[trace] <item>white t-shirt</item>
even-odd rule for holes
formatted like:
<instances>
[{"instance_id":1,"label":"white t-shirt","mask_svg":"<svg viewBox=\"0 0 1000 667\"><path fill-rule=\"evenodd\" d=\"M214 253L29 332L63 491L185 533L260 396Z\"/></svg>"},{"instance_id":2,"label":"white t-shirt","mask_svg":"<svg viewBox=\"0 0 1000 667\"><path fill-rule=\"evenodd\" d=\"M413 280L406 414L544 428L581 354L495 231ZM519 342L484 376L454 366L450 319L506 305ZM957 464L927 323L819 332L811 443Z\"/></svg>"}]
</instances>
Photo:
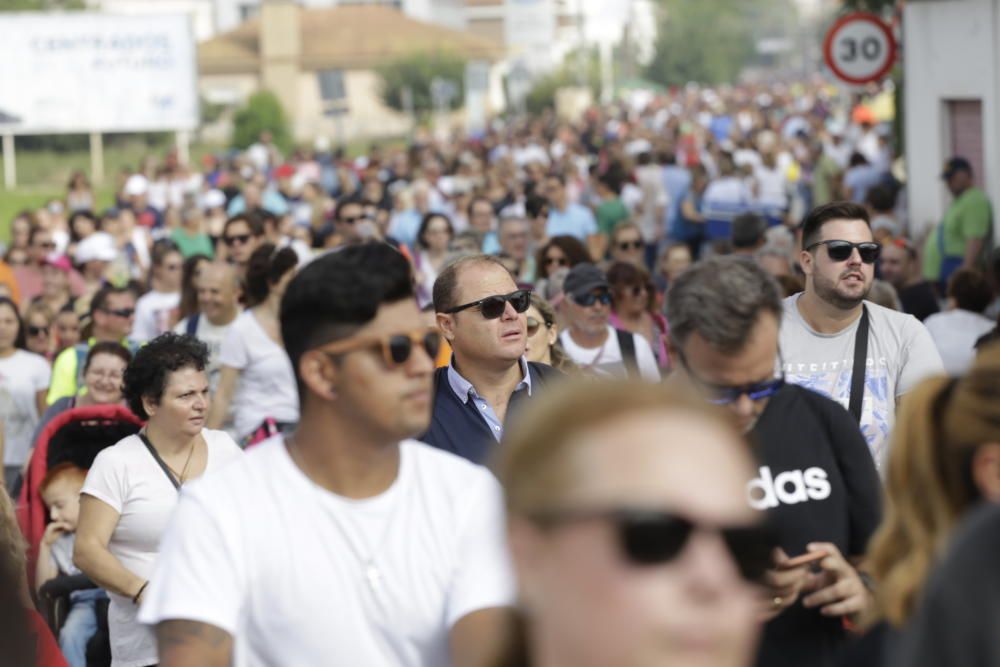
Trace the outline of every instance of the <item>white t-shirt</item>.
<instances>
[{"instance_id":1,"label":"white t-shirt","mask_svg":"<svg viewBox=\"0 0 1000 667\"><path fill-rule=\"evenodd\" d=\"M131 338L138 343L144 343L170 330L171 314L180 304L180 292L166 293L151 290L137 301L135 311L135 318Z\"/></svg>"},{"instance_id":2,"label":"white t-shirt","mask_svg":"<svg viewBox=\"0 0 1000 667\"><path fill-rule=\"evenodd\" d=\"M941 358L926 328L912 315L896 312L866 300L870 321L865 391L862 407L861 429L880 470L887 459L889 438L893 426L897 399L912 389L923 379L943 372ZM846 410L849 406L856 332L860 318L837 334L820 334L810 328L799 313L797 301L801 293L784 299L784 315L780 332L780 345L787 380L829 397L843 405Z\"/></svg>"},{"instance_id":3,"label":"white t-shirt","mask_svg":"<svg viewBox=\"0 0 1000 667\"><path fill-rule=\"evenodd\" d=\"M223 325L215 325L202 314L198 319L195 337L207 345L209 352L209 363L206 369L212 393L214 393L218 385L221 369L220 357L223 343L235 320ZM188 317L178 323L173 331L179 334L187 334Z\"/></svg>"},{"instance_id":4,"label":"white t-shirt","mask_svg":"<svg viewBox=\"0 0 1000 667\"><path fill-rule=\"evenodd\" d=\"M448 632L457 621L476 610L512 605L515 593L505 542L502 496L499 484L486 469L414 440L401 443L400 469L395 483L381 495L366 500L350 500L325 491L309 480L291 459L280 435L250 450L240 463L185 490L164 540L157 570L144 600L139 619L148 625L176 618L216 625L234 637L234 666L314 665L440 667L449 665Z\"/></svg>"},{"instance_id":5,"label":"white t-shirt","mask_svg":"<svg viewBox=\"0 0 1000 667\"><path fill-rule=\"evenodd\" d=\"M945 370L949 375L958 376L967 372L975 359L976 353L974 346L977 340L995 327L995 322L977 313L958 309L931 315L924 320L924 325L929 332L942 358Z\"/></svg>"},{"instance_id":6,"label":"white t-shirt","mask_svg":"<svg viewBox=\"0 0 1000 667\"><path fill-rule=\"evenodd\" d=\"M221 364L241 371L236 393L232 402L235 425L240 438L246 437L268 417L280 422L296 423L299 418L299 407L297 389L291 363L284 349L272 340L262 328L250 309L241 314L231 326L224 341L219 359Z\"/></svg>"},{"instance_id":7,"label":"white t-shirt","mask_svg":"<svg viewBox=\"0 0 1000 667\"><path fill-rule=\"evenodd\" d=\"M160 540L177 502L178 493L138 436L133 434L100 452L89 471L81 492L104 502L121 515L108 544L109 552L128 570L140 578L147 579L151 577L160 548ZM109 592L110 602L108 617L113 667L137 667L155 664L159 661L153 631L137 622L137 608L130 598ZM241 455L242 451L225 432L204 429L202 433L207 445L208 460L205 475L211 474Z\"/></svg>"},{"instance_id":8,"label":"white t-shirt","mask_svg":"<svg viewBox=\"0 0 1000 667\"><path fill-rule=\"evenodd\" d=\"M4 451L4 466L18 466L23 465L32 446L32 437L39 420L36 398L37 392L46 390L50 384L51 369L48 363L42 356L19 349L6 358L0 358L0 419L3 423Z\"/></svg>"},{"instance_id":9,"label":"white t-shirt","mask_svg":"<svg viewBox=\"0 0 1000 667\"><path fill-rule=\"evenodd\" d=\"M572 339L569 328L563 330L559 337L566 352L575 363L583 369L603 375L624 376L626 372L618 339L615 329L609 325L607 338L602 346L595 348L583 348ZM660 376L657 361L650 345L643 336L631 334L635 343L636 361L641 379L658 383Z\"/></svg>"}]
</instances>

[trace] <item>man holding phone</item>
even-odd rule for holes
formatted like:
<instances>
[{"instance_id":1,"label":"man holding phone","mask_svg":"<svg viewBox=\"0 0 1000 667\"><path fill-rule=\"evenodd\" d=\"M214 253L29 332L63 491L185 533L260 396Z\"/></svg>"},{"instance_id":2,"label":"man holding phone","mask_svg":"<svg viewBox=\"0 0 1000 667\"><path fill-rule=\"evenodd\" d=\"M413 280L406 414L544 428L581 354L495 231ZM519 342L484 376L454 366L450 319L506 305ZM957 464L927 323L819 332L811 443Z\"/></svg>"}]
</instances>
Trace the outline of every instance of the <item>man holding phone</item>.
<instances>
[{"instance_id":1,"label":"man holding phone","mask_svg":"<svg viewBox=\"0 0 1000 667\"><path fill-rule=\"evenodd\" d=\"M676 378L713 403L728 408L753 443L759 469L747 488L747 501L756 509L767 513L778 540L772 568L764 577L769 592L762 602L762 617L768 621L756 664L760 667L823 667L833 664L836 654L848 638L841 619L864 612L871 599L856 566L880 520L880 483L868 448L852 416L835 402L809 390L785 382L780 360L778 337L783 308L778 285L761 267L738 258L716 257L694 266L675 280L668 295L672 337L672 357L680 361Z\"/></svg>"}]
</instances>

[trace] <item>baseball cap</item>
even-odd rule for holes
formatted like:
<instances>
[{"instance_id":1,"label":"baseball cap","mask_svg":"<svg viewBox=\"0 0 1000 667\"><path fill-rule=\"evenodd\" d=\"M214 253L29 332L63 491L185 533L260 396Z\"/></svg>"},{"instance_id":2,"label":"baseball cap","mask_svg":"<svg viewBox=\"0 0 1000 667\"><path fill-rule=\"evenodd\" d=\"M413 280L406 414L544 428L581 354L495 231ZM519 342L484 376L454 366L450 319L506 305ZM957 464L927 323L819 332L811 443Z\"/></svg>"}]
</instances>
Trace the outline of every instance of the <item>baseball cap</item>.
<instances>
[{"instance_id":1,"label":"baseball cap","mask_svg":"<svg viewBox=\"0 0 1000 667\"><path fill-rule=\"evenodd\" d=\"M965 158L960 156L956 156L949 159L944 166L941 174L941 178L945 179L949 178L956 173L960 171L972 172L972 168L971 163Z\"/></svg>"},{"instance_id":2,"label":"baseball cap","mask_svg":"<svg viewBox=\"0 0 1000 667\"><path fill-rule=\"evenodd\" d=\"M115 260L118 254L113 238L109 234L102 232L97 232L80 241L76 248L75 257L76 264L84 264L91 261L105 261L109 262Z\"/></svg>"},{"instance_id":3,"label":"baseball cap","mask_svg":"<svg viewBox=\"0 0 1000 667\"><path fill-rule=\"evenodd\" d=\"M598 267L591 263L585 262L572 267L567 275L563 285L564 292L575 299L581 298L596 289L609 289L609 285L605 275Z\"/></svg>"},{"instance_id":4,"label":"baseball cap","mask_svg":"<svg viewBox=\"0 0 1000 667\"><path fill-rule=\"evenodd\" d=\"M220 189L211 189L204 194L202 201L203 208L208 209L221 208L225 206L226 200L225 194Z\"/></svg>"},{"instance_id":5,"label":"baseball cap","mask_svg":"<svg viewBox=\"0 0 1000 667\"><path fill-rule=\"evenodd\" d=\"M124 194L127 196L138 196L145 195L148 191L149 184L147 178L141 174L132 174L127 180L124 187Z\"/></svg>"}]
</instances>

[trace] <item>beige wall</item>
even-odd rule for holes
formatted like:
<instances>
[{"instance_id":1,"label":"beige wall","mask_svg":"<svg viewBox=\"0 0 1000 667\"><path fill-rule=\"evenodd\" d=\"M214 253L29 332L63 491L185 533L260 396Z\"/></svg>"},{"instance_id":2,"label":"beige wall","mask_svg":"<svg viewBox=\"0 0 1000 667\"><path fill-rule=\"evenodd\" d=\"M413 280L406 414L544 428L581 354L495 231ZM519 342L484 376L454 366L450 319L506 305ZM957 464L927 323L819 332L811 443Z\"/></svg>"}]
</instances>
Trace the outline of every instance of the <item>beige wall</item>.
<instances>
[{"instance_id":1,"label":"beige wall","mask_svg":"<svg viewBox=\"0 0 1000 667\"><path fill-rule=\"evenodd\" d=\"M410 121L404 114L394 111L383 104L379 96L378 87L380 80L374 71L347 71L345 78L346 95L350 103L348 113L338 118L324 115L317 74L313 72L299 73L299 105L293 114L294 122L294 133L297 139L304 140L326 135L336 143L342 140L337 136L338 126L343 130L345 142L358 138L399 136L407 133L410 128Z\"/></svg>"}]
</instances>

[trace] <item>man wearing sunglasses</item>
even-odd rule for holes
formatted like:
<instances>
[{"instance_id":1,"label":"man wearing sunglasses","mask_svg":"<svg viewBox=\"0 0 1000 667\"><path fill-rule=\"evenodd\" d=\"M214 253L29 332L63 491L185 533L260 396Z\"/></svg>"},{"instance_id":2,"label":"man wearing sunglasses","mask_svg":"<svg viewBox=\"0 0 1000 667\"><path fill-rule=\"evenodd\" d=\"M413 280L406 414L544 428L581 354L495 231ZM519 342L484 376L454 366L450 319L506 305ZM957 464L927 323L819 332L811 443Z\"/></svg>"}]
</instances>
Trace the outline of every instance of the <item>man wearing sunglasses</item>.
<instances>
[{"instance_id":1,"label":"man wearing sunglasses","mask_svg":"<svg viewBox=\"0 0 1000 667\"><path fill-rule=\"evenodd\" d=\"M849 413L832 401L816 393L786 383L781 369L778 339L783 307L778 286L762 268L737 257L718 257L698 263L675 280L668 295L673 358L678 360L679 371L670 379L729 411L752 443L759 468L746 490L750 506L768 513L781 550L775 553L770 571L764 576L770 592L761 613L768 623L757 663L758 667L828 666L848 638L840 617L863 613L871 599L855 567L880 519L880 483L868 449ZM826 553L817 564L793 566L788 559L808 553Z\"/></svg>"},{"instance_id":2,"label":"man wearing sunglasses","mask_svg":"<svg viewBox=\"0 0 1000 667\"><path fill-rule=\"evenodd\" d=\"M156 576L145 592L140 620L157 626L160 667L229 666L237 654L246 665L396 665L408 667L464 666L494 663L513 594L503 535L501 488L486 469L411 439L426 429L431 415L433 369L441 333L425 325L416 304L408 260L387 244L357 244L316 259L297 275L284 295L281 316L282 336L299 384L301 420L293 436L278 436L255 447L240 461L184 491L162 542Z\"/></svg>"},{"instance_id":3,"label":"man wearing sunglasses","mask_svg":"<svg viewBox=\"0 0 1000 667\"><path fill-rule=\"evenodd\" d=\"M530 305L530 290L518 289L511 275L498 259L487 255L477 255L457 260L442 271L434 285L434 302L438 326L454 352L450 364L436 372L434 409L430 428L420 440L478 463L484 463L502 437L510 416L560 374L549 366L528 362L524 356L527 344L527 310Z\"/></svg>"},{"instance_id":4,"label":"man wearing sunglasses","mask_svg":"<svg viewBox=\"0 0 1000 667\"><path fill-rule=\"evenodd\" d=\"M659 367L651 347L643 336L616 329L609 324L612 298L610 287L604 272L590 262L573 266L566 277L563 287L565 298L559 303L559 310L567 325L560 335L560 340L567 353L578 366L586 372L601 375L626 376L656 382L660 380Z\"/></svg>"},{"instance_id":5,"label":"man wearing sunglasses","mask_svg":"<svg viewBox=\"0 0 1000 667\"><path fill-rule=\"evenodd\" d=\"M883 248L873 240L867 208L848 202L836 202L813 209L803 222L800 264L806 276L805 292L786 298L781 333L781 343L787 380L823 394L847 407L859 424L879 468L885 462L897 401L923 378L943 372L942 360L926 328L916 318L865 301L874 280L874 268Z\"/></svg>"},{"instance_id":6,"label":"man wearing sunglasses","mask_svg":"<svg viewBox=\"0 0 1000 667\"><path fill-rule=\"evenodd\" d=\"M105 286L98 291L91 300L90 309L91 332L89 337L73 346L62 351L56 358L53 364L51 382L46 400L49 405L64 397L74 396L84 387L83 378L83 370L86 358L92 346L98 342L107 341L119 343L128 348L133 355L138 349L140 345L128 337L133 327L135 316L136 297L131 289L123 287Z\"/></svg>"},{"instance_id":7,"label":"man wearing sunglasses","mask_svg":"<svg viewBox=\"0 0 1000 667\"><path fill-rule=\"evenodd\" d=\"M245 213L241 213L227 220L223 229L222 242L225 248L225 256L229 262L237 266L242 275L252 254L265 241L265 231L263 223L258 216Z\"/></svg>"}]
</instances>

